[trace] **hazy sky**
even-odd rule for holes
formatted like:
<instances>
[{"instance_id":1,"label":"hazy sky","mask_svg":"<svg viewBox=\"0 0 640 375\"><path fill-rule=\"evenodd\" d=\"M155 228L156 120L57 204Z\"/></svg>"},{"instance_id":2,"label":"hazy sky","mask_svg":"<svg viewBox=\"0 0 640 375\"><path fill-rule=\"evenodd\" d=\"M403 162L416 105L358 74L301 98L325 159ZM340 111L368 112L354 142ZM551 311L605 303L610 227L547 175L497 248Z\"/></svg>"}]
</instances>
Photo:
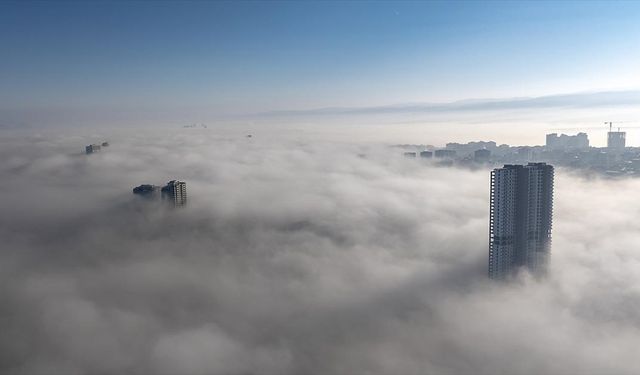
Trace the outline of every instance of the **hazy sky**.
<instances>
[{"instance_id":1,"label":"hazy sky","mask_svg":"<svg viewBox=\"0 0 640 375\"><path fill-rule=\"evenodd\" d=\"M214 115L333 106L362 106L431 101L448 101L471 98L531 96L588 91L639 88L640 78L636 68L640 65L640 2L321 2L120 2L4 1L0 3L0 87L0 110L14 121L16 113L116 111L141 111L184 114L205 110Z\"/></svg>"}]
</instances>

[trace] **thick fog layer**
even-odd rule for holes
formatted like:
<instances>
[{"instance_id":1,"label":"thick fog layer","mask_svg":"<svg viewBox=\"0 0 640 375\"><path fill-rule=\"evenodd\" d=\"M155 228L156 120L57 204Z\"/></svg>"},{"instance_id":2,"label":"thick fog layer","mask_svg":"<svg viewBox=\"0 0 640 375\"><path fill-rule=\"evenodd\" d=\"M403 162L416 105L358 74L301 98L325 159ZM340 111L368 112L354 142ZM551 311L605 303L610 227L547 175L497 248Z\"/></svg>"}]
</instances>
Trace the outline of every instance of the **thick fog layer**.
<instances>
[{"instance_id":1,"label":"thick fog layer","mask_svg":"<svg viewBox=\"0 0 640 375\"><path fill-rule=\"evenodd\" d=\"M258 373L299 374L453 374L638 373L637 349L640 345L640 208L638 180L612 181L586 180L556 171L553 255L549 279L537 282L525 274L510 284L489 282L486 277L489 172L436 167L400 157L397 149L375 145L323 142L304 139L218 134L214 129L186 129L173 132L152 131L82 137L10 133L0 138L0 239L0 372L15 374L86 373L235 374ZM186 180L189 204L180 210L134 199L131 188L143 183L163 184L172 179ZM108 139L111 146L94 155L81 155L84 145Z\"/></svg>"}]
</instances>

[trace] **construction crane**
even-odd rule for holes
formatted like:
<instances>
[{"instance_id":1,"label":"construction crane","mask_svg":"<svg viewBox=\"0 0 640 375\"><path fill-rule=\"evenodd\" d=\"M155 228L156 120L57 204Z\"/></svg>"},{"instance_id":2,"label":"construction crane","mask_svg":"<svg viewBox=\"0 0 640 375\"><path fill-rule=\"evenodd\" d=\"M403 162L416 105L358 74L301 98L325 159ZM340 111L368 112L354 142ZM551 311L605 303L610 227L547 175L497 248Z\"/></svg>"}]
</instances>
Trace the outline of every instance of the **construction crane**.
<instances>
[{"instance_id":1,"label":"construction crane","mask_svg":"<svg viewBox=\"0 0 640 375\"><path fill-rule=\"evenodd\" d=\"M604 122L605 125L609 124L609 132L613 132L612 131L613 122ZM620 127L618 127L618 132L620 132ZM622 123L620 122L615 122L618 123Z\"/></svg>"},{"instance_id":2,"label":"construction crane","mask_svg":"<svg viewBox=\"0 0 640 375\"><path fill-rule=\"evenodd\" d=\"M614 122L604 122L605 125L609 124L609 132L612 132L612 127ZM627 123L633 123L633 121L617 121L616 124ZM620 132L620 128L619 126L617 131Z\"/></svg>"}]
</instances>

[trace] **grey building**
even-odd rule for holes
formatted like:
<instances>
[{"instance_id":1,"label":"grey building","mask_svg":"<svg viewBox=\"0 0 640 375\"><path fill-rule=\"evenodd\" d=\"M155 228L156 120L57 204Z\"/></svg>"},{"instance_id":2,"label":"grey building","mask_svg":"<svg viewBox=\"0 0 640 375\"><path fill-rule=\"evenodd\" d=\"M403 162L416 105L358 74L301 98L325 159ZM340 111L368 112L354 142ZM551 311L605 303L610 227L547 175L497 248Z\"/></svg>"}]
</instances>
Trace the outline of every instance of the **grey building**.
<instances>
[{"instance_id":1,"label":"grey building","mask_svg":"<svg viewBox=\"0 0 640 375\"><path fill-rule=\"evenodd\" d=\"M456 152L455 150L443 149L438 149L440 150L435 150L435 154L434 154L436 158L453 158L456 156Z\"/></svg>"},{"instance_id":2,"label":"grey building","mask_svg":"<svg viewBox=\"0 0 640 375\"><path fill-rule=\"evenodd\" d=\"M160 194L160 187L158 186L148 184L144 184L137 187L133 188L133 194L149 199L154 199L159 198Z\"/></svg>"},{"instance_id":3,"label":"grey building","mask_svg":"<svg viewBox=\"0 0 640 375\"><path fill-rule=\"evenodd\" d=\"M547 149L552 150L564 150L579 149L583 150L589 148L588 134L581 132L576 135L571 135L561 134L559 137L557 133L546 134L546 145Z\"/></svg>"},{"instance_id":4,"label":"grey building","mask_svg":"<svg viewBox=\"0 0 640 375\"><path fill-rule=\"evenodd\" d=\"M535 275L542 275L546 273L550 252L552 223L554 167L545 163L530 163L526 165L506 165L502 168L496 168L491 172L489 256L488 272L491 279L505 279L520 267L526 267Z\"/></svg>"},{"instance_id":5,"label":"grey building","mask_svg":"<svg viewBox=\"0 0 640 375\"><path fill-rule=\"evenodd\" d=\"M626 144L626 132L618 131L609 131L607 139L607 148L612 151L624 151Z\"/></svg>"},{"instance_id":6,"label":"grey building","mask_svg":"<svg viewBox=\"0 0 640 375\"><path fill-rule=\"evenodd\" d=\"M85 153L87 154L91 154L97 152L101 150L101 146L97 144L93 144L85 147Z\"/></svg>"},{"instance_id":7,"label":"grey building","mask_svg":"<svg viewBox=\"0 0 640 375\"><path fill-rule=\"evenodd\" d=\"M420 152L420 157L423 158L432 158L433 156L433 152L426 150Z\"/></svg>"},{"instance_id":8,"label":"grey building","mask_svg":"<svg viewBox=\"0 0 640 375\"><path fill-rule=\"evenodd\" d=\"M522 162L524 163L528 162L533 159L534 159L534 148L527 146L517 147L517 156L518 162Z\"/></svg>"},{"instance_id":9,"label":"grey building","mask_svg":"<svg viewBox=\"0 0 640 375\"><path fill-rule=\"evenodd\" d=\"M186 204L187 200L186 186L186 182L174 180L171 180L166 186L162 187L161 191L163 199L167 200L177 206L181 206Z\"/></svg>"},{"instance_id":10,"label":"grey building","mask_svg":"<svg viewBox=\"0 0 640 375\"><path fill-rule=\"evenodd\" d=\"M489 150L485 149L482 149L474 151L474 161L480 163L485 163L489 161L490 159L491 153Z\"/></svg>"}]
</instances>

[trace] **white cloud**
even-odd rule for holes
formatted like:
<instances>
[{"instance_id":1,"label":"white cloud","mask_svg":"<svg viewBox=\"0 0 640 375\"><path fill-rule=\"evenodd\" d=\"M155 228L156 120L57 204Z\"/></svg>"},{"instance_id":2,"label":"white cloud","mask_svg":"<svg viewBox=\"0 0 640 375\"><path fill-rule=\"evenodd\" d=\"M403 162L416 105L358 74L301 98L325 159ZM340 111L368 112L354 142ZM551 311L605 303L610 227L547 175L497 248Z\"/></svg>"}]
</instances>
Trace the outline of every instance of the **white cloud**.
<instances>
[{"instance_id":1,"label":"white cloud","mask_svg":"<svg viewBox=\"0 0 640 375\"><path fill-rule=\"evenodd\" d=\"M488 172L436 168L402 158L397 150L375 145L324 142L278 136L245 138L243 133L188 129L160 134L130 131L110 134L111 147L94 156L79 155L83 145L103 139L21 134L0 139L0 207L0 234L3 244L0 254L0 372L9 373L347 373L494 373L517 374L550 373L638 373L634 350L640 343L640 296L637 216L640 205L631 198L640 186L640 181L583 180L558 170L551 277L541 283L524 276L510 285L495 284L486 279ZM186 179L190 202L186 209L174 210L134 202L131 189L140 183L163 183L172 178Z\"/></svg>"}]
</instances>

